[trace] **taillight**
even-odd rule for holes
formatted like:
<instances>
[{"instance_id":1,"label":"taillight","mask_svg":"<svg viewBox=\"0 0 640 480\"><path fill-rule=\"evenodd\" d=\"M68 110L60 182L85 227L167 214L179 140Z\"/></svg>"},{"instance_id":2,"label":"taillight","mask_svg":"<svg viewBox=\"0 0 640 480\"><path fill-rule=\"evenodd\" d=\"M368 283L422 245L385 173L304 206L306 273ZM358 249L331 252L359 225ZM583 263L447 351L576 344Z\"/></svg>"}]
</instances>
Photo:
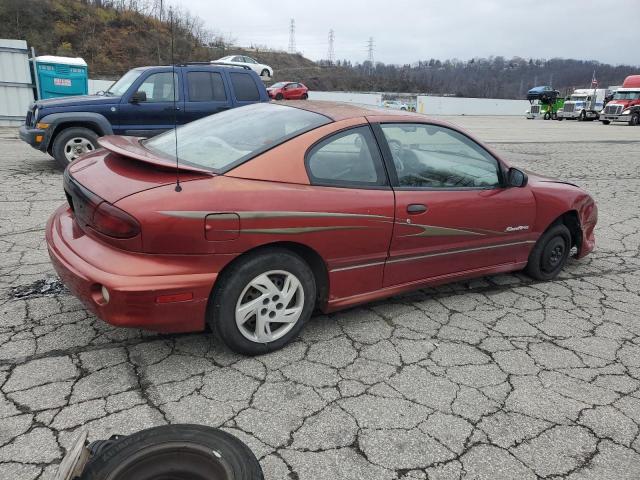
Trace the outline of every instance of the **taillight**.
<instances>
[{"instance_id":1,"label":"taillight","mask_svg":"<svg viewBox=\"0 0 640 480\"><path fill-rule=\"evenodd\" d=\"M122 210L106 202L102 202L95 211L93 216L92 227L100 233L107 236L121 239L125 239L134 237L140 233L140 226L136 219Z\"/></svg>"}]
</instances>

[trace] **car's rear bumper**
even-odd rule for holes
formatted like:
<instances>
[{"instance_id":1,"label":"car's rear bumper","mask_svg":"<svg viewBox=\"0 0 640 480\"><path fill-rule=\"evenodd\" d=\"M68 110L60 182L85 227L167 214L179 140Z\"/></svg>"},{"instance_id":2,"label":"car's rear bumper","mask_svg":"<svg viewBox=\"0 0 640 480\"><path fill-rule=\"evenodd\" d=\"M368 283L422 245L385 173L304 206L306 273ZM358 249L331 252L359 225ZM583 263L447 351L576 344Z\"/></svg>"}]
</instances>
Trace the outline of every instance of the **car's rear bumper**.
<instances>
[{"instance_id":1,"label":"car's rear bumper","mask_svg":"<svg viewBox=\"0 0 640 480\"><path fill-rule=\"evenodd\" d=\"M70 210L65 206L60 207L49 219L46 230L46 238L50 257L55 269L65 285L91 311L104 321L115 326L141 328L168 333L177 332L199 331L204 329L207 303L214 282L217 277L217 272L206 272L202 255L162 256L127 252L107 245L86 235L77 225ZM101 291L103 285L109 291L109 299L106 303ZM108 271L107 264L114 266L113 271ZM174 295L181 295L176 302Z\"/></svg>"},{"instance_id":2,"label":"car's rear bumper","mask_svg":"<svg viewBox=\"0 0 640 480\"><path fill-rule=\"evenodd\" d=\"M19 136L21 140L30 145L34 148L42 151L46 151L46 147L48 142L47 132L44 130L33 128L28 127L24 124L19 127Z\"/></svg>"}]
</instances>

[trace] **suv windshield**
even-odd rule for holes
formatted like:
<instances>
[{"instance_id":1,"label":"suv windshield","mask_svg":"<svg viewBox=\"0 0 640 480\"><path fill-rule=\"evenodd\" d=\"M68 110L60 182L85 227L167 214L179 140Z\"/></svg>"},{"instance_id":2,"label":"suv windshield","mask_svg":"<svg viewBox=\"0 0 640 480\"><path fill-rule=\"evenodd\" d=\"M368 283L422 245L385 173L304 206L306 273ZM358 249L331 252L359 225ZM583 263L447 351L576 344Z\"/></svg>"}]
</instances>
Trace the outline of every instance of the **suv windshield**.
<instances>
[{"instance_id":1,"label":"suv windshield","mask_svg":"<svg viewBox=\"0 0 640 480\"><path fill-rule=\"evenodd\" d=\"M177 129L178 157L180 162L211 170L217 173L224 173L239 164L296 136L330 122L329 118L319 114L287 106L259 103L212 115L190 123ZM176 151L176 131L172 130L144 142L146 148L156 153L175 159Z\"/></svg>"},{"instance_id":2,"label":"suv windshield","mask_svg":"<svg viewBox=\"0 0 640 480\"><path fill-rule=\"evenodd\" d=\"M142 70L138 69L134 69L129 71L125 74L110 87L105 93L106 95L115 96L120 96L124 95L136 79L142 74Z\"/></svg>"}]
</instances>

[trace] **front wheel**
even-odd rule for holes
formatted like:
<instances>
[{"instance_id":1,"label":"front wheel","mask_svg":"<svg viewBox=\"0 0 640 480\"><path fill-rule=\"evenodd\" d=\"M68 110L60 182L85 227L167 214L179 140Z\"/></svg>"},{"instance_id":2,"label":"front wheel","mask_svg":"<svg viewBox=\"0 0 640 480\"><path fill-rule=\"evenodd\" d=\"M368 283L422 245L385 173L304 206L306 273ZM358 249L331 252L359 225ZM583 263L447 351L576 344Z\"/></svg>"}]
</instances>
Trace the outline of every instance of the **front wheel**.
<instances>
[{"instance_id":1,"label":"front wheel","mask_svg":"<svg viewBox=\"0 0 640 480\"><path fill-rule=\"evenodd\" d=\"M52 150L52 154L56 161L64 168L70 163L81 156L98 148L98 135L93 131L89 129L80 127L67 128L58 133L54 140Z\"/></svg>"},{"instance_id":2,"label":"front wheel","mask_svg":"<svg viewBox=\"0 0 640 480\"><path fill-rule=\"evenodd\" d=\"M603 119L602 124L607 125L609 125L611 122L608 120L604 120Z\"/></svg>"},{"instance_id":3,"label":"front wheel","mask_svg":"<svg viewBox=\"0 0 640 480\"><path fill-rule=\"evenodd\" d=\"M559 224L548 229L538 240L530 254L525 271L528 275L537 280L551 280L557 276L564 266L569 256L571 245L571 235L569 230L564 224Z\"/></svg>"},{"instance_id":4,"label":"front wheel","mask_svg":"<svg viewBox=\"0 0 640 480\"><path fill-rule=\"evenodd\" d=\"M264 476L259 463L249 447L233 436L221 430L199 425L182 425L178 424L161 426L148 429L121 438L90 460L80 478L82 480L209 480L213 479L226 480L263 480Z\"/></svg>"},{"instance_id":5,"label":"front wheel","mask_svg":"<svg viewBox=\"0 0 640 480\"><path fill-rule=\"evenodd\" d=\"M577 119L579 120L577 121L586 121L586 112L583 110L579 115Z\"/></svg>"},{"instance_id":6,"label":"front wheel","mask_svg":"<svg viewBox=\"0 0 640 480\"><path fill-rule=\"evenodd\" d=\"M310 317L315 306L316 294L316 287L314 275L305 261L297 255L287 250L275 248L252 254L232 265L218 278L208 309L207 320L212 329L217 333L227 346L236 352L247 355L257 355L280 349L296 336Z\"/></svg>"},{"instance_id":7,"label":"front wheel","mask_svg":"<svg viewBox=\"0 0 640 480\"><path fill-rule=\"evenodd\" d=\"M632 126L636 126L640 125L640 113L633 113L629 121L629 125Z\"/></svg>"},{"instance_id":8,"label":"front wheel","mask_svg":"<svg viewBox=\"0 0 640 480\"><path fill-rule=\"evenodd\" d=\"M282 93L278 93L277 95L276 93L275 99L278 100L283 100L284 97Z\"/></svg>"},{"instance_id":9,"label":"front wheel","mask_svg":"<svg viewBox=\"0 0 640 480\"><path fill-rule=\"evenodd\" d=\"M550 112L545 112L544 116L544 120L549 120L551 119L551 115Z\"/></svg>"},{"instance_id":10,"label":"front wheel","mask_svg":"<svg viewBox=\"0 0 640 480\"><path fill-rule=\"evenodd\" d=\"M264 77L269 77L271 76L268 70L267 69L263 69L261 73L261 76Z\"/></svg>"}]
</instances>

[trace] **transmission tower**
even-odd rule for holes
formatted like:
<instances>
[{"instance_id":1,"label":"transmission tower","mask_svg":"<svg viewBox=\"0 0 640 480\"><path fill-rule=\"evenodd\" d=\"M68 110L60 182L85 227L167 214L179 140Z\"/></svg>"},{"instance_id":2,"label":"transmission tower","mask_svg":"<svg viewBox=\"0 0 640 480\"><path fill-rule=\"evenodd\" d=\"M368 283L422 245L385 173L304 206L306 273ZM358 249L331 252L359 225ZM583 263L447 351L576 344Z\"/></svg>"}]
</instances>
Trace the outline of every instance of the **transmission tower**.
<instances>
[{"instance_id":1,"label":"transmission tower","mask_svg":"<svg viewBox=\"0 0 640 480\"><path fill-rule=\"evenodd\" d=\"M329 30L328 39L328 53L327 58L330 65L334 63L335 59L334 48L334 41L335 37L333 28Z\"/></svg>"},{"instance_id":2,"label":"transmission tower","mask_svg":"<svg viewBox=\"0 0 640 480\"><path fill-rule=\"evenodd\" d=\"M367 43L368 55L369 68L370 72L372 72L374 68L374 42L373 37L370 37Z\"/></svg>"},{"instance_id":3,"label":"transmission tower","mask_svg":"<svg viewBox=\"0 0 640 480\"><path fill-rule=\"evenodd\" d=\"M296 52L295 37L295 21L292 17L290 21L289 32L289 39L288 52L291 54L295 54Z\"/></svg>"}]
</instances>

